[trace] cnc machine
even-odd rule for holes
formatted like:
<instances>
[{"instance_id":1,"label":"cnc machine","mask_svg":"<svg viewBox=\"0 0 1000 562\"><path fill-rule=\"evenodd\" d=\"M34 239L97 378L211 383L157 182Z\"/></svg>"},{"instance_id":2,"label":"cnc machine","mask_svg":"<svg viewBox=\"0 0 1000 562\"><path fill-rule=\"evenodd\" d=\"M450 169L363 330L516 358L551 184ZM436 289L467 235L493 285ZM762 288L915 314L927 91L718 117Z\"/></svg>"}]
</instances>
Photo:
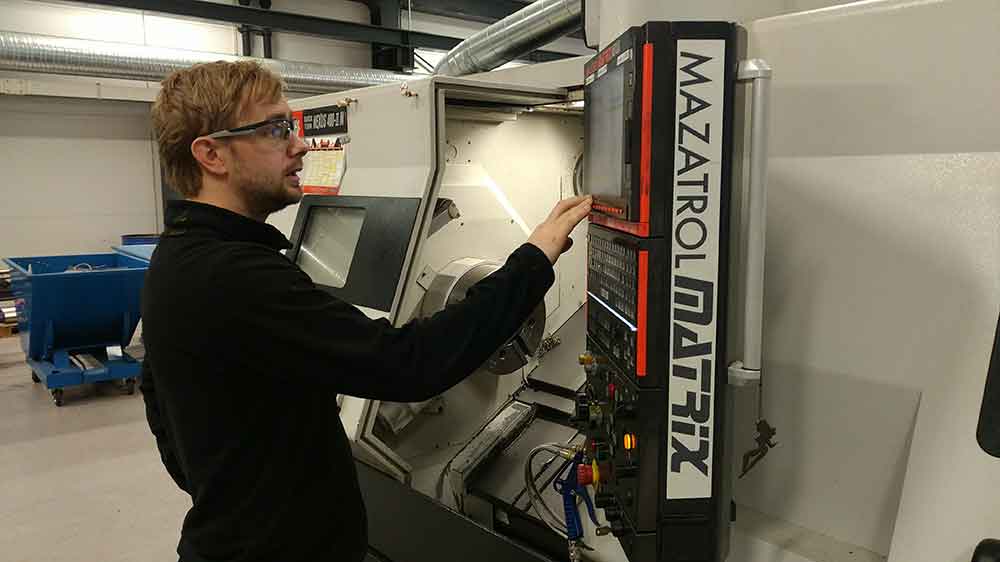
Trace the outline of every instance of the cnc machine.
<instances>
[{"instance_id":1,"label":"cnc machine","mask_svg":"<svg viewBox=\"0 0 1000 562\"><path fill-rule=\"evenodd\" d=\"M399 325L461 299L468 287L495 270L558 200L581 192L595 195L595 213L574 235L577 245L557 263L557 283L526 324L474 376L438 398L419 404L391 404L340 396L341 416L359 459L507 537L557 559L579 559L590 548L585 532L611 555L636 561L725 559L731 513L728 482L725 324L729 252L729 199L734 171L734 131L743 124L734 101L743 44L742 30L730 23L655 22L631 29L587 64L582 91L551 90L437 77L296 101L303 137L315 149L307 157L303 180L308 194L296 211L289 254L321 286L370 315ZM584 482L575 475L582 467L590 470Z\"/></svg>"},{"instance_id":2,"label":"cnc machine","mask_svg":"<svg viewBox=\"0 0 1000 562\"><path fill-rule=\"evenodd\" d=\"M577 79L555 88L538 88L506 71L472 79L434 77L293 101L301 117L316 181L303 203L275 220L296 243L290 254L322 285L370 315L399 325L457 300L522 242L558 200L582 192L596 196L593 217L573 234L574 248L559 260L556 283L535 315L479 372L443 396L420 404L390 404L339 396L342 420L354 445L371 524L371 544L392 561L467 560L721 561L880 560L914 562L967 561L980 540L996 536L995 373L982 388L996 329L996 242L985 235L997 222L995 138L998 120L984 108L997 86L989 49L976 43L999 14L994 3L879 1L746 23L654 21L617 30L592 59L575 62ZM775 120L768 119L770 67L756 56L775 64ZM768 233L767 301L764 295L764 222ZM609 2L603 8L646 14L657 12ZM767 341L766 401L758 392ZM772 171L769 206L763 198L768 166ZM581 489L595 505L593 522Z\"/></svg>"}]
</instances>

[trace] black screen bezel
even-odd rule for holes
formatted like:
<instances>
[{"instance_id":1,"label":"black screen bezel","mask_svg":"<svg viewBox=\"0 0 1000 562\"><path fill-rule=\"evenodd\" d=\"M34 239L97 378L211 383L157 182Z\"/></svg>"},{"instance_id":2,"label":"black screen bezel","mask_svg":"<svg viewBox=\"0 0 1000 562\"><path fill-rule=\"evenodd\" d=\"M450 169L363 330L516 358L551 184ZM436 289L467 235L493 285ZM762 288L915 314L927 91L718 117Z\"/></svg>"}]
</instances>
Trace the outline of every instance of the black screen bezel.
<instances>
[{"instance_id":1,"label":"black screen bezel","mask_svg":"<svg viewBox=\"0 0 1000 562\"><path fill-rule=\"evenodd\" d=\"M296 264L313 207L363 209L366 215L344 287L340 288L319 284L315 284L332 295L349 303L388 313L392 313L392 307L413 233L421 200L417 198L392 197L332 196L311 195L304 198L300 204L291 240L293 246L288 252L287 257Z\"/></svg>"}]
</instances>

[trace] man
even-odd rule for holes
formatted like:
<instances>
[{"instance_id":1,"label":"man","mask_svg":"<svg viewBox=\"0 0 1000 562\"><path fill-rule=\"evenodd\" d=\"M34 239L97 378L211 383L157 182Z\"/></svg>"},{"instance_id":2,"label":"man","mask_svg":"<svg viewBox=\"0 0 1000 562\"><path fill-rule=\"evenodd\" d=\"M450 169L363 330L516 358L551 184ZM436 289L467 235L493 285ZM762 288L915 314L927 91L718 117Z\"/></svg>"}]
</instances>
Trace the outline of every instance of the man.
<instances>
[{"instance_id":1,"label":"man","mask_svg":"<svg viewBox=\"0 0 1000 562\"><path fill-rule=\"evenodd\" d=\"M316 287L305 273L279 252L291 244L265 221L268 215L302 199L298 171L307 148L296 133L280 79L253 62L217 63L194 66L167 77L152 110L153 122L168 183L186 197L166 209L166 228L149 267L143 298L145 359L142 386L148 421L168 473L194 502L183 523L178 552L183 562L360 561L367 547L366 521L351 452L335 403L337 393L389 401L421 401L445 391L475 371L527 318L553 282L552 265L568 245L568 233L589 213L590 199L564 200L497 272L470 290L465 300L433 316L396 329L385 321L375 321Z\"/></svg>"}]
</instances>

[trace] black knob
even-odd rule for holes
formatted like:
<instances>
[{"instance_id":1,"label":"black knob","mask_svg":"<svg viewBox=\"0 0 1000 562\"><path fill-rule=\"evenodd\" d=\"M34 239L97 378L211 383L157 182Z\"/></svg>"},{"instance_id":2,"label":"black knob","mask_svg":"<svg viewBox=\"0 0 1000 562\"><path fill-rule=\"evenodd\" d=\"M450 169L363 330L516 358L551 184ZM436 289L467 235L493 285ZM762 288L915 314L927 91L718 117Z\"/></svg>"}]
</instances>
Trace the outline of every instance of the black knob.
<instances>
[{"instance_id":1,"label":"black knob","mask_svg":"<svg viewBox=\"0 0 1000 562\"><path fill-rule=\"evenodd\" d=\"M603 509L616 505L616 499L614 493L600 492L596 494L594 502L596 507Z\"/></svg>"},{"instance_id":2,"label":"black knob","mask_svg":"<svg viewBox=\"0 0 1000 562\"><path fill-rule=\"evenodd\" d=\"M611 529L612 534L616 537L620 537L627 534L627 530L622 520L620 518L613 521L609 521Z\"/></svg>"},{"instance_id":3,"label":"black knob","mask_svg":"<svg viewBox=\"0 0 1000 562\"><path fill-rule=\"evenodd\" d=\"M589 401L584 393L576 396L574 413L572 421L576 423L589 423L590 416Z\"/></svg>"},{"instance_id":4,"label":"black knob","mask_svg":"<svg viewBox=\"0 0 1000 562\"><path fill-rule=\"evenodd\" d=\"M595 442L594 455L598 463L602 463L608 461L610 457L610 453L606 443Z\"/></svg>"},{"instance_id":5,"label":"black knob","mask_svg":"<svg viewBox=\"0 0 1000 562\"><path fill-rule=\"evenodd\" d=\"M618 416L625 418L634 418L637 413L638 408L634 402L630 400L621 402L618 407Z\"/></svg>"},{"instance_id":6,"label":"black knob","mask_svg":"<svg viewBox=\"0 0 1000 562\"><path fill-rule=\"evenodd\" d=\"M638 471L638 466L632 463L627 463L616 467L615 476L619 478L632 478L636 476Z\"/></svg>"},{"instance_id":7,"label":"black knob","mask_svg":"<svg viewBox=\"0 0 1000 562\"><path fill-rule=\"evenodd\" d=\"M623 502L624 506L631 507L634 503L634 493L630 490L626 492Z\"/></svg>"}]
</instances>

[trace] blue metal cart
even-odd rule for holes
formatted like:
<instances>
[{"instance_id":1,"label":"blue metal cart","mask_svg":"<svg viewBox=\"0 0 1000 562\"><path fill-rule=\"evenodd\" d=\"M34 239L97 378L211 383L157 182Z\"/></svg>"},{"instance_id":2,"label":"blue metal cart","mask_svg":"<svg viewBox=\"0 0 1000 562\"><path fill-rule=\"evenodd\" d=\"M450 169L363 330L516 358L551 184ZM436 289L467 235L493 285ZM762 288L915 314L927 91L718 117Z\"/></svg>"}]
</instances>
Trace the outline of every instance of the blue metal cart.
<instances>
[{"instance_id":1,"label":"blue metal cart","mask_svg":"<svg viewBox=\"0 0 1000 562\"><path fill-rule=\"evenodd\" d=\"M140 318L140 298L148 261L119 253L81 255L8 258L4 260L12 270L11 282L15 297L21 344L34 381L44 383L51 392L57 406L63 405L63 388L70 386L109 380L123 380L130 395L134 392L136 380L140 375L142 365L126 351Z\"/></svg>"}]
</instances>

